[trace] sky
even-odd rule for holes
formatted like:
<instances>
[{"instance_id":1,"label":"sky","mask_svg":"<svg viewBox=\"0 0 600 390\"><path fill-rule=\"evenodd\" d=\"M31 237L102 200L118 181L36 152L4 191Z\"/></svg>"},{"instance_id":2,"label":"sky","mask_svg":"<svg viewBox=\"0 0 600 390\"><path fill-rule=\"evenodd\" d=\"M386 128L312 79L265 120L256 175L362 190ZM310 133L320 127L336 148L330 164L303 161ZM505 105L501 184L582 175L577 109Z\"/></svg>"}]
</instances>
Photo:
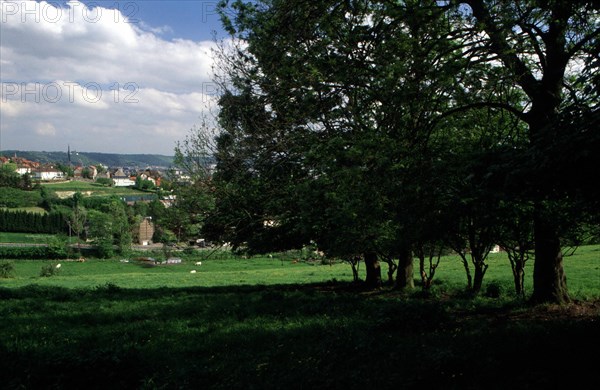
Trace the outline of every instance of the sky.
<instances>
[{"instance_id":1,"label":"sky","mask_svg":"<svg viewBox=\"0 0 600 390\"><path fill-rule=\"evenodd\" d=\"M212 82L212 60L211 49L215 47L215 40L227 39L215 11L216 1L183 0L179 1L152 0L122 1L48 1L0 0L0 78L1 90L0 113L0 150L67 151L69 145L72 151L135 154L156 154L173 155L176 142L183 140L193 127L200 125L203 117L212 118L216 109L217 86Z\"/></svg>"}]
</instances>

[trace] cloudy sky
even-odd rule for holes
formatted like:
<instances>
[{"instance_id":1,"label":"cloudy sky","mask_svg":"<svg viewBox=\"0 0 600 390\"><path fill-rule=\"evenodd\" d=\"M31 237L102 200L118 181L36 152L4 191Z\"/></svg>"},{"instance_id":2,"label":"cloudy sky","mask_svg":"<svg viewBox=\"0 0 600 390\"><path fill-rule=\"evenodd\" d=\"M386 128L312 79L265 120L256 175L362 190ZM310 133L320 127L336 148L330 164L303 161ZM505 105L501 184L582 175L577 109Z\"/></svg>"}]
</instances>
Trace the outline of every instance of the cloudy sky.
<instances>
[{"instance_id":1,"label":"cloudy sky","mask_svg":"<svg viewBox=\"0 0 600 390\"><path fill-rule=\"evenodd\" d=\"M217 1L143 1L45 1L0 0L0 71L1 91L0 114L0 150L66 151L68 144L74 150L90 152L172 154L176 141L182 140L193 126L199 124L203 115L215 110L216 87L211 81L211 48L215 45L214 38L225 39L214 8Z\"/></svg>"}]
</instances>

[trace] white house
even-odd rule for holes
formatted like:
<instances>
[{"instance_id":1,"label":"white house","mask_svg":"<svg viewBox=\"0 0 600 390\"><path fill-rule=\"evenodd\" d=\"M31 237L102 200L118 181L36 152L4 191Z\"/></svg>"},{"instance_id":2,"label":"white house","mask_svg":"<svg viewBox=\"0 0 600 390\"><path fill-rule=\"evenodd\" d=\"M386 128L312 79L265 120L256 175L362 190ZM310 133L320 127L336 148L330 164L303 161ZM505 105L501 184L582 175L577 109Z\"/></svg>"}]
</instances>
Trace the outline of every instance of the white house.
<instances>
[{"instance_id":1,"label":"white house","mask_svg":"<svg viewBox=\"0 0 600 390\"><path fill-rule=\"evenodd\" d=\"M113 181L115 187L126 187L133 186L135 185L135 181L133 180L123 172L123 169L119 168L112 176Z\"/></svg>"},{"instance_id":2,"label":"white house","mask_svg":"<svg viewBox=\"0 0 600 390\"><path fill-rule=\"evenodd\" d=\"M16 171L19 175L30 174L32 170L30 167L20 166L18 167L17 167Z\"/></svg>"},{"instance_id":3,"label":"white house","mask_svg":"<svg viewBox=\"0 0 600 390\"><path fill-rule=\"evenodd\" d=\"M34 170L33 173L33 178L36 180L46 181L64 179L66 175L61 171L54 168L46 168L42 167Z\"/></svg>"}]
</instances>

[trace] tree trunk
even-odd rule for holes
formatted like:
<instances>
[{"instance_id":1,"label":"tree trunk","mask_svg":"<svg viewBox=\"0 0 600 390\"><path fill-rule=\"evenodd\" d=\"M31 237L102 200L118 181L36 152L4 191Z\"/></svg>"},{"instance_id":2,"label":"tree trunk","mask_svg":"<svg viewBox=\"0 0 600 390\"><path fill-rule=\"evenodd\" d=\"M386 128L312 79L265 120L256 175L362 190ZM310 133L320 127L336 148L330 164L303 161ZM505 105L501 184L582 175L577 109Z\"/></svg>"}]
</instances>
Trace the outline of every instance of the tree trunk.
<instances>
[{"instance_id":1,"label":"tree trunk","mask_svg":"<svg viewBox=\"0 0 600 390\"><path fill-rule=\"evenodd\" d=\"M540 211L541 204L536 209L536 214L534 220L535 254L535 258L533 276L533 294L531 298L533 303L557 303L561 304L570 302L563 265L563 259L560 242L557 232L551 222L544 218L544 213Z\"/></svg>"},{"instance_id":2,"label":"tree trunk","mask_svg":"<svg viewBox=\"0 0 600 390\"><path fill-rule=\"evenodd\" d=\"M405 246L407 247L402 248L399 258L395 288L398 289L414 288L414 278L413 259L412 252L410 246Z\"/></svg>"},{"instance_id":3,"label":"tree trunk","mask_svg":"<svg viewBox=\"0 0 600 390\"><path fill-rule=\"evenodd\" d=\"M483 263L484 262L478 260L474 268L474 274L473 283L471 291L476 294L480 292L482 287L482 283L484 278L485 273L488 267L488 265Z\"/></svg>"},{"instance_id":4,"label":"tree trunk","mask_svg":"<svg viewBox=\"0 0 600 390\"><path fill-rule=\"evenodd\" d=\"M473 285L472 280L472 278L470 270L469 263L466 257L467 255L464 253L459 253L460 258L461 256L461 261L465 270L467 279L467 290L471 290Z\"/></svg>"},{"instance_id":5,"label":"tree trunk","mask_svg":"<svg viewBox=\"0 0 600 390\"><path fill-rule=\"evenodd\" d=\"M398 268L394 263L393 261L389 261L388 264L388 273L387 271L388 277L388 283L391 285L395 284L394 283L394 274L395 272Z\"/></svg>"},{"instance_id":6,"label":"tree trunk","mask_svg":"<svg viewBox=\"0 0 600 390\"><path fill-rule=\"evenodd\" d=\"M525 271L524 269L526 260L526 255L524 249L518 248L520 249L507 249L507 252L511 266L513 276L515 291L516 295L518 295L524 298L525 294L524 285L524 279Z\"/></svg>"},{"instance_id":7,"label":"tree trunk","mask_svg":"<svg viewBox=\"0 0 600 390\"><path fill-rule=\"evenodd\" d=\"M425 260L424 255L423 253L419 253L419 272L421 277L421 281L423 289L429 289L432 283L432 281L429 277L428 273L425 270Z\"/></svg>"},{"instance_id":8,"label":"tree trunk","mask_svg":"<svg viewBox=\"0 0 600 390\"><path fill-rule=\"evenodd\" d=\"M366 252L364 255L365 266L366 272L366 286L369 288L380 288L382 284L381 273L381 268L376 253L372 252Z\"/></svg>"},{"instance_id":9,"label":"tree trunk","mask_svg":"<svg viewBox=\"0 0 600 390\"><path fill-rule=\"evenodd\" d=\"M516 294L520 296L524 296L524 270L522 262L515 267L515 268L513 272L515 291Z\"/></svg>"}]
</instances>

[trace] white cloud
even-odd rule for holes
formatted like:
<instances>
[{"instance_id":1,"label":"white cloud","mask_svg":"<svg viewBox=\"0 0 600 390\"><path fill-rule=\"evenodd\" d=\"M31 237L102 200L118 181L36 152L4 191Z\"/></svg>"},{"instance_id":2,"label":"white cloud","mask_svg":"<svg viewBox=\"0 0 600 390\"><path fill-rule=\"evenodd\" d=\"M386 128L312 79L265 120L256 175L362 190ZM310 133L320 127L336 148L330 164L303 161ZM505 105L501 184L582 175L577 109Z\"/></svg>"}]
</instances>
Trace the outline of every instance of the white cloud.
<instances>
[{"instance_id":1,"label":"white cloud","mask_svg":"<svg viewBox=\"0 0 600 390\"><path fill-rule=\"evenodd\" d=\"M41 123L37 125L35 131L37 135L44 136L55 136L56 134L56 130L54 126L52 124L48 123Z\"/></svg>"},{"instance_id":2,"label":"white cloud","mask_svg":"<svg viewBox=\"0 0 600 390\"><path fill-rule=\"evenodd\" d=\"M172 154L175 142L184 138L189 130L214 103L216 89L210 78L212 64L211 49L215 44L211 41L196 42L182 39L166 40L157 35L169 31L168 26L154 27L141 23L129 23L121 11L98 7L91 9L79 2L69 2L67 8L57 8L56 3L1 0L0 46L2 105L0 112L1 149L63 150L68 143L80 150L125 153L153 153Z\"/></svg>"}]
</instances>

